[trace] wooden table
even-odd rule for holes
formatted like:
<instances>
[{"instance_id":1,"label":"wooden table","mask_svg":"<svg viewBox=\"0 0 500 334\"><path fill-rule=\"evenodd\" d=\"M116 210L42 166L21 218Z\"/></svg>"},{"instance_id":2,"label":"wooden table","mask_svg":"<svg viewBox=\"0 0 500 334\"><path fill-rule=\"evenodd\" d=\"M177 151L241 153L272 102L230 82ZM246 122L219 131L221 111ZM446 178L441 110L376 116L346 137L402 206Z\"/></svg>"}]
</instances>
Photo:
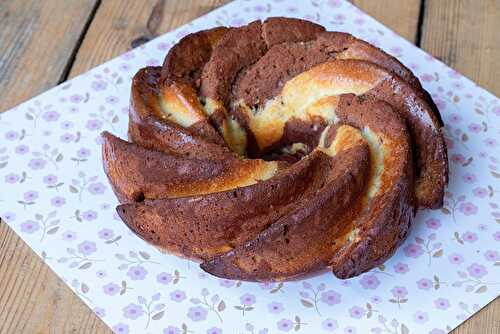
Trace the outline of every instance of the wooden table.
<instances>
[{"instance_id":1,"label":"wooden table","mask_svg":"<svg viewBox=\"0 0 500 334\"><path fill-rule=\"evenodd\" d=\"M131 45L168 31L193 19L227 2L223 0L199 1L165 1L159 0L137 1L115 0L0 0L0 110L4 111L15 105L130 49ZM500 33L500 1L496 0L352 0L356 5L406 38L496 94L500 96ZM5 223L0 223L0 333L112 333L29 248ZM457 334L500 333L500 299L497 299L453 332Z\"/></svg>"}]
</instances>

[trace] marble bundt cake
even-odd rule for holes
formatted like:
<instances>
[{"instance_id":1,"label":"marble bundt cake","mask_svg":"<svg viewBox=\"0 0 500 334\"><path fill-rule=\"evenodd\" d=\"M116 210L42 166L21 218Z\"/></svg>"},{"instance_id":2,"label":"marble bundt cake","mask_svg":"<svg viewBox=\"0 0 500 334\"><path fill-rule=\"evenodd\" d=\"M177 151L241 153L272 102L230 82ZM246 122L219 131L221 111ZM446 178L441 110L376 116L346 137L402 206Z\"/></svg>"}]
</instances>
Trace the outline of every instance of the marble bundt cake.
<instances>
[{"instance_id":1,"label":"marble bundt cake","mask_svg":"<svg viewBox=\"0 0 500 334\"><path fill-rule=\"evenodd\" d=\"M105 171L121 204L116 209L127 226L139 236L164 251L201 262L201 269L219 277L255 281L288 280L328 269L341 279L356 276L380 264L391 256L407 234L418 208L441 208L448 177L447 153L442 131L442 122L435 104L414 75L397 60L379 49L346 33L328 32L321 26L304 20L276 17L235 28L220 27L191 34L180 40L169 52L162 67L145 67L133 78L129 126L129 143L108 133L103 133L103 157Z\"/></svg>"}]
</instances>

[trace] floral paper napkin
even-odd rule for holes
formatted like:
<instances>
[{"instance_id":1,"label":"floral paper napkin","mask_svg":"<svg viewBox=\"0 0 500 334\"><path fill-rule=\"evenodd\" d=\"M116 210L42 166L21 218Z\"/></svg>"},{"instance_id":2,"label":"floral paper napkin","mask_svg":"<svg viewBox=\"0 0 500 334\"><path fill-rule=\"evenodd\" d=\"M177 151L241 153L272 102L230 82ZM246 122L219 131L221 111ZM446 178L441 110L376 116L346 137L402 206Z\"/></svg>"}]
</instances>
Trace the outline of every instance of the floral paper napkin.
<instances>
[{"instance_id":1,"label":"floral paper napkin","mask_svg":"<svg viewBox=\"0 0 500 334\"><path fill-rule=\"evenodd\" d=\"M286 2L276 1L236 1L98 67L0 115L0 215L89 306L117 333L158 333L257 334L291 332L306 333L422 333L439 334L448 332L500 294L500 163L498 156L500 141L500 100L409 43L346 1L314 1ZM218 25L239 25L268 16L293 16L315 21L330 29L350 32L388 51L412 69L433 96L445 120L450 162L450 183L443 210L419 213L407 241L386 264L357 278L341 281L328 274L303 281L274 284L258 284L217 279L202 272L196 264L160 253L127 230L115 213L116 200L103 172L98 134L105 129L126 138L127 116L131 78L138 69L147 65L159 65L173 43L188 33Z\"/></svg>"}]
</instances>

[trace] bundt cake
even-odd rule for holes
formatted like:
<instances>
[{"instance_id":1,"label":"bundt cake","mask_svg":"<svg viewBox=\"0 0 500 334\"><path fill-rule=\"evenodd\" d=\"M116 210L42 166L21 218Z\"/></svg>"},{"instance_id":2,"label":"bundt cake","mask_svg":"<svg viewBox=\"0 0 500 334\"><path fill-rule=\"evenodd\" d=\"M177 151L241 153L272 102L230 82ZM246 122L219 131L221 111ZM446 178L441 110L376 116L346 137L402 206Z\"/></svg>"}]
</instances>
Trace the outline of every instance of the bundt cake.
<instances>
[{"instance_id":1,"label":"bundt cake","mask_svg":"<svg viewBox=\"0 0 500 334\"><path fill-rule=\"evenodd\" d=\"M164 251L201 262L202 269L218 277L254 281L288 280L330 269L338 278L350 278L373 268L388 259L405 238L418 208L441 208L448 177L447 154L439 111L416 77L397 60L379 49L346 33L328 32L321 26L304 20L276 17L235 28L220 27L191 34L180 40L169 52L162 67L145 67L133 79L128 133L131 143L103 132L103 157L105 171L120 202L117 212L128 227L139 236Z\"/></svg>"}]
</instances>

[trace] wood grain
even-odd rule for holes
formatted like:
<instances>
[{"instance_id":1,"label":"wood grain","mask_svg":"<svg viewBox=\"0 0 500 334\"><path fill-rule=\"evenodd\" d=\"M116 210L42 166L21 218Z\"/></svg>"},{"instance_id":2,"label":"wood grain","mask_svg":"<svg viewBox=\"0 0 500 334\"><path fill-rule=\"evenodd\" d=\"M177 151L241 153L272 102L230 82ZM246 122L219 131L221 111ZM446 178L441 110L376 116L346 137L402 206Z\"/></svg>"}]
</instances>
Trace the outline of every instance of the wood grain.
<instances>
[{"instance_id":1,"label":"wood grain","mask_svg":"<svg viewBox=\"0 0 500 334\"><path fill-rule=\"evenodd\" d=\"M500 70L500 0L426 0L422 32L421 47L425 50L495 94L500 96L500 82L498 78Z\"/></svg>"},{"instance_id":2,"label":"wood grain","mask_svg":"<svg viewBox=\"0 0 500 334\"><path fill-rule=\"evenodd\" d=\"M0 110L4 110L53 85L65 76L73 77L129 49L133 41L139 38L143 40L168 31L197 17L226 2L225 0L198 1L127 1L125 6L123 0L102 0L86 32L85 21L91 18L92 9L96 2L92 0L82 1L49 0L41 1L32 0L33 6L23 3L22 10L16 0L0 0L0 46L2 50L18 49L13 55L0 53ZM0 223L0 333L112 333L83 303L5 224ZM498 21L498 6L492 5L495 1L464 1L434 0L427 0L422 30L422 46L449 64L495 91L499 86L491 77L498 72L498 48L499 42L494 21ZM352 0L354 4L412 42L416 42L419 20L420 0L395 1L391 0ZM500 301L497 300L456 330L453 334L500 333L499 325ZM79 8L69 12L76 26L80 26L80 30L67 26L64 31L77 37L70 41L55 38L48 40L51 35L40 31L52 31L65 22L49 20L49 13L61 13L71 6ZM468 36L467 24L461 22L475 22L474 32L482 41L473 41L474 35ZM488 56L476 54L474 59L483 61L483 66L466 58L475 50L483 50ZM4 87L14 84L25 89L8 95L3 92ZM72 56L76 56L69 73L65 74L67 60L71 60ZM23 78L25 68L30 68L29 78ZM35 21L32 28L26 28L31 19ZM467 13L473 17L452 17ZM453 8L450 13L445 12L449 5ZM77 41L84 30L83 41ZM60 58L54 57L54 52L60 52ZM162 5L159 12L153 8ZM35 18L29 16L36 12ZM77 52L72 54L75 47Z\"/></svg>"},{"instance_id":3,"label":"wood grain","mask_svg":"<svg viewBox=\"0 0 500 334\"><path fill-rule=\"evenodd\" d=\"M25 1L0 1L0 44L1 48L0 57L0 111L5 110L31 97L36 95L57 84L71 58L78 40L96 4L96 0L69 1L63 0L29 0ZM58 13L56 20L54 17L54 13Z\"/></svg>"},{"instance_id":4,"label":"wood grain","mask_svg":"<svg viewBox=\"0 0 500 334\"><path fill-rule=\"evenodd\" d=\"M227 0L193 1L165 1L160 14L152 12L159 0L135 1L127 2L128 6L124 6L122 0L107 0L102 2L77 54L75 62L70 73L71 78L94 67L131 49L131 43L141 37L151 38L169 31L198 17L229 1ZM160 21L149 30L147 24L151 15L156 15L160 17Z\"/></svg>"}]
</instances>

